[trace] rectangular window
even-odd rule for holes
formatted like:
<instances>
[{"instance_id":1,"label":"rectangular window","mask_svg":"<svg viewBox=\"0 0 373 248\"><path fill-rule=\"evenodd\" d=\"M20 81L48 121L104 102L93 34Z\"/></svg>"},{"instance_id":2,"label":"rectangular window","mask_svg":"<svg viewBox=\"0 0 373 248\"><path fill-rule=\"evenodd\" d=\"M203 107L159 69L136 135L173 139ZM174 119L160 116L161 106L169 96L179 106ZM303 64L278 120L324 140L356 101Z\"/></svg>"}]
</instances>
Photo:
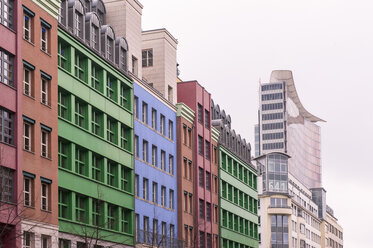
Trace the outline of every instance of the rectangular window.
<instances>
[{"instance_id":1,"label":"rectangular window","mask_svg":"<svg viewBox=\"0 0 373 248\"><path fill-rule=\"evenodd\" d=\"M71 70L68 67L68 61L67 46L63 44L59 41L58 42L58 65L62 68L69 71Z\"/></svg>"},{"instance_id":2,"label":"rectangular window","mask_svg":"<svg viewBox=\"0 0 373 248\"><path fill-rule=\"evenodd\" d=\"M214 222L217 223L218 223L218 206L216 205L214 205Z\"/></svg>"},{"instance_id":3,"label":"rectangular window","mask_svg":"<svg viewBox=\"0 0 373 248\"><path fill-rule=\"evenodd\" d=\"M210 115L209 111L205 109L205 127L209 129L210 127Z\"/></svg>"},{"instance_id":4,"label":"rectangular window","mask_svg":"<svg viewBox=\"0 0 373 248\"><path fill-rule=\"evenodd\" d=\"M7 27L11 29L13 29L14 19L13 21L14 5L14 1L5 0L1 0L3 1L0 1L0 23Z\"/></svg>"},{"instance_id":5,"label":"rectangular window","mask_svg":"<svg viewBox=\"0 0 373 248\"><path fill-rule=\"evenodd\" d=\"M200 237L199 244L199 248L205 248L205 233L202 231L200 231L199 237L200 235L199 239Z\"/></svg>"},{"instance_id":6,"label":"rectangular window","mask_svg":"<svg viewBox=\"0 0 373 248\"><path fill-rule=\"evenodd\" d=\"M115 80L112 76L108 74L107 76L106 91L106 96L112 100L117 101L116 92L116 84Z\"/></svg>"},{"instance_id":7,"label":"rectangular window","mask_svg":"<svg viewBox=\"0 0 373 248\"><path fill-rule=\"evenodd\" d=\"M188 146L191 147L192 145L192 129L188 128Z\"/></svg>"},{"instance_id":8,"label":"rectangular window","mask_svg":"<svg viewBox=\"0 0 373 248\"><path fill-rule=\"evenodd\" d=\"M171 155L169 155L169 173L172 175L174 175L174 164L173 166L174 162L174 157Z\"/></svg>"},{"instance_id":9,"label":"rectangular window","mask_svg":"<svg viewBox=\"0 0 373 248\"><path fill-rule=\"evenodd\" d=\"M148 179L144 178L143 179L143 197L146 201L147 200L149 199L148 192Z\"/></svg>"},{"instance_id":10,"label":"rectangular window","mask_svg":"<svg viewBox=\"0 0 373 248\"><path fill-rule=\"evenodd\" d=\"M117 215L116 217L117 208L116 206L109 204L108 203L107 212L107 222L108 228L112 230L116 230L117 229L116 224L117 223L116 221Z\"/></svg>"},{"instance_id":11,"label":"rectangular window","mask_svg":"<svg viewBox=\"0 0 373 248\"><path fill-rule=\"evenodd\" d=\"M199 186L204 187L204 173L203 168L199 167Z\"/></svg>"},{"instance_id":12,"label":"rectangular window","mask_svg":"<svg viewBox=\"0 0 373 248\"><path fill-rule=\"evenodd\" d=\"M113 46L114 42L113 39L111 39L108 35L107 38L107 44L106 42L107 48L106 46L107 52L107 58L111 61L113 61L113 56L114 52L113 47L114 49L114 44Z\"/></svg>"},{"instance_id":13,"label":"rectangular window","mask_svg":"<svg viewBox=\"0 0 373 248\"><path fill-rule=\"evenodd\" d=\"M99 181L103 181L103 175L102 171L104 159L100 156L96 154L92 154L92 178L95 180Z\"/></svg>"},{"instance_id":14,"label":"rectangular window","mask_svg":"<svg viewBox=\"0 0 373 248\"><path fill-rule=\"evenodd\" d=\"M86 175L87 174L86 170L88 166L87 155L88 154L87 150L84 149L80 147L76 146L75 151L75 172L82 175Z\"/></svg>"},{"instance_id":15,"label":"rectangular window","mask_svg":"<svg viewBox=\"0 0 373 248\"><path fill-rule=\"evenodd\" d=\"M193 196L190 192L189 194L189 213L192 214L193 212Z\"/></svg>"},{"instance_id":16,"label":"rectangular window","mask_svg":"<svg viewBox=\"0 0 373 248\"><path fill-rule=\"evenodd\" d=\"M210 160L211 156L211 152L210 148L211 150L210 142L206 140L205 143L205 151L206 159Z\"/></svg>"},{"instance_id":17,"label":"rectangular window","mask_svg":"<svg viewBox=\"0 0 373 248\"><path fill-rule=\"evenodd\" d=\"M189 180L193 180L193 168L192 161L189 160L188 162L189 170Z\"/></svg>"},{"instance_id":18,"label":"rectangular window","mask_svg":"<svg viewBox=\"0 0 373 248\"><path fill-rule=\"evenodd\" d=\"M69 103L69 97L67 93L60 90L58 92L58 115L63 118L69 120L70 120L69 111L68 113Z\"/></svg>"},{"instance_id":19,"label":"rectangular window","mask_svg":"<svg viewBox=\"0 0 373 248\"><path fill-rule=\"evenodd\" d=\"M188 192L186 191L184 191L184 211L187 212L188 210Z\"/></svg>"},{"instance_id":20,"label":"rectangular window","mask_svg":"<svg viewBox=\"0 0 373 248\"><path fill-rule=\"evenodd\" d=\"M117 138L116 134L117 128L117 122L115 120L108 117L107 120L107 140L112 143L117 144Z\"/></svg>"},{"instance_id":21,"label":"rectangular window","mask_svg":"<svg viewBox=\"0 0 373 248\"><path fill-rule=\"evenodd\" d=\"M140 196L139 193L139 175L135 174L135 180L134 184L135 190L135 196L139 197Z\"/></svg>"},{"instance_id":22,"label":"rectangular window","mask_svg":"<svg viewBox=\"0 0 373 248\"><path fill-rule=\"evenodd\" d=\"M142 103L142 122L147 124L148 122L148 107L147 103L143 102Z\"/></svg>"},{"instance_id":23,"label":"rectangular window","mask_svg":"<svg viewBox=\"0 0 373 248\"><path fill-rule=\"evenodd\" d=\"M211 190L211 175L207 170L206 172L206 188L207 190Z\"/></svg>"},{"instance_id":24,"label":"rectangular window","mask_svg":"<svg viewBox=\"0 0 373 248\"><path fill-rule=\"evenodd\" d=\"M24 177L24 205L29 207L33 206L33 179L28 177Z\"/></svg>"},{"instance_id":25,"label":"rectangular window","mask_svg":"<svg viewBox=\"0 0 373 248\"><path fill-rule=\"evenodd\" d=\"M91 79L92 87L97 90L101 92L102 92L101 77L101 73L102 73L100 69L97 65L93 64L92 63L91 75Z\"/></svg>"},{"instance_id":26,"label":"rectangular window","mask_svg":"<svg viewBox=\"0 0 373 248\"><path fill-rule=\"evenodd\" d=\"M165 135L165 116L161 114L160 117L160 133L163 135Z\"/></svg>"},{"instance_id":27,"label":"rectangular window","mask_svg":"<svg viewBox=\"0 0 373 248\"><path fill-rule=\"evenodd\" d=\"M153 182L152 193L152 198L154 203L158 203L158 184L155 182Z\"/></svg>"},{"instance_id":28,"label":"rectangular window","mask_svg":"<svg viewBox=\"0 0 373 248\"><path fill-rule=\"evenodd\" d=\"M75 32L75 33L78 37L83 38L83 16L77 11L75 11L75 30L74 28Z\"/></svg>"},{"instance_id":29,"label":"rectangular window","mask_svg":"<svg viewBox=\"0 0 373 248\"><path fill-rule=\"evenodd\" d=\"M205 215L204 212L204 200L200 199L199 200L199 217L203 219Z\"/></svg>"},{"instance_id":30,"label":"rectangular window","mask_svg":"<svg viewBox=\"0 0 373 248\"><path fill-rule=\"evenodd\" d=\"M145 49L147 50L142 50L142 67L149 67L153 66L153 49Z\"/></svg>"},{"instance_id":31,"label":"rectangular window","mask_svg":"<svg viewBox=\"0 0 373 248\"><path fill-rule=\"evenodd\" d=\"M116 187L117 185L117 164L112 161L108 161L107 166L107 184L111 186Z\"/></svg>"},{"instance_id":32,"label":"rectangular window","mask_svg":"<svg viewBox=\"0 0 373 248\"><path fill-rule=\"evenodd\" d=\"M50 80L44 77L41 77L41 103L45 105L50 106L50 100L49 96L50 96L49 92L50 88Z\"/></svg>"},{"instance_id":33,"label":"rectangular window","mask_svg":"<svg viewBox=\"0 0 373 248\"><path fill-rule=\"evenodd\" d=\"M152 146L152 164L153 166L157 166L157 147L153 145Z\"/></svg>"},{"instance_id":34,"label":"rectangular window","mask_svg":"<svg viewBox=\"0 0 373 248\"><path fill-rule=\"evenodd\" d=\"M33 124L26 121L24 121L23 124L23 148L24 150L32 152L33 150Z\"/></svg>"},{"instance_id":35,"label":"rectangular window","mask_svg":"<svg viewBox=\"0 0 373 248\"><path fill-rule=\"evenodd\" d=\"M139 110L138 102L138 98L136 95L134 98L134 104L133 109L134 107L134 112L135 118L139 119L137 118L139 118L139 113L138 109Z\"/></svg>"},{"instance_id":36,"label":"rectangular window","mask_svg":"<svg viewBox=\"0 0 373 248\"><path fill-rule=\"evenodd\" d=\"M157 111L154 109L152 109L152 128L155 129L157 128L157 124L156 126L157 120Z\"/></svg>"},{"instance_id":37,"label":"rectangular window","mask_svg":"<svg viewBox=\"0 0 373 248\"><path fill-rule=\"evenodd\" d=\"M145 243L149 242L149 217L145 216L143 218L144 237L144 241Z\"/></svg>"},{"instance_id":38,"label":"rectangular window","mask_svg":"<svg viewBox=\"0 0 373 248\"><path fill-rule=\"evenodd\" d=\"M43 24L41 24L41 50L47 53L49 53L49 27Z\"/></svg>"},{"instance_id":39,"label":"rectangular window","mask_svg":"<svg viewBox=\"0 0 373 248\"><path fill-rule=\"evenodd\" d=\"M173 102L173 88L170 86L168 86L168 98L167 99L171 102Z\"/></svg>"},{"instance_id":40,"label":"rectangular window","mask_svg":"<svg viewBox=\"0 0 373 248\"><path fill-rule=\"evenodd\" d=\"M136 135L135 134L134 141L134 149L135 157L137 157L138 159L139 155L139 137Z\"/></svg>"},{"instance_id":41,"label":"rectangular window","mask_svg":"<svg viewBox=\"0 0 373 248\"><path fill-rule=\"evenodd\" d=\"M183 131L182 136L183 137L182 141L184 145L187 145L187 127L184 123L183 127Z\"/></svg>"},{"instance_id":42,"label":"rectangular window","mask_svg":"<svg viewBox=\"0 0 373 248\"><path fill-rule=\"evenodd\" d=\"M131 130L126 126L122 124L121 123L120 138L120 147L124 149L128 150L130 149L128 139L129 139L131 134Z\"/></svg>"},{"instance_id":43,"label":"rectangular window","mask_svg":"<svg viewBox=\"0 0 373 248\"><path fill-rule=\"evenodd\" d=\"M49 203L50 185L50 184L45 183L41 183L41 209L45 211L46 211L50 210Z\"/></svg>"},{"instance_id":44,"label":"rectangular window","mask_svg":"<svg viewBox=\"0 0 373 248\"><path fill-rule=\"evenodd\" d=\"M29 97L33 97L33 90L32 92L33 86L32 82L33 76L32 78L33 72L33 71L29 69L27 69L24 65L23 74L23 94L29 96Z\"/></svg>"},{"instance_id":45,"label":"rectangular window","mask_svg":"<svg viewBox=\"0 0 373 248\"><path fill-rule=\"evenodd\" d=\"M169 208L174 209L174 191L170 189L169 194Z\"/></svg>"},{"instance_id":46,"label":"rectangular window","mask_svg":"<svg viewBox=\"0 0 373 248\"><path fill-rule=\"evenodd\" d=\"M161 205L165 207L166 205L166 188L167 187L163 186L161 188Z\"/></svg>"},{"instance_id":47,"label":"rectangular window","mask_svg":"<svg viewBox=\"0 0 373 248\"><path fill-rule=\"evenodd\" d=\"M170 119L169 122L169 139L173 140L173 123Z\"/></svg>"},{"instance_id":48,"label":"rectangular window","mask_svg":"<svg viewBox=\"0 0 373 248\"><path fill-rule=\"evenodd\" d=\"M76 195L75 198L75 217L76 221L81 222L86 222L86 197L85 197L81 195Z\"/></svg>"},{"instance_id":49,"label":"rectangular window","mask_svg":"<svg viewBox=\"0 0 373 248\"><path fill-rule=\"evenodd\" d=\"M184 178L187 179L188 177L188 165L187 160L185 157L183 160Z\"/></svg>"},{"instance_id":50,"label":"rectangular window","mask_svg":"<svg viewBox=\"0 0 373 248\"><path fill-rule=\"evenodd\" d=\"M96 25L92 24L91 27L91 38L92 46L94 49L99 50L99 29Z\"/></svg>"},{"instance_id":51,"label":"rectangular window","mask_svg":"<svg viewBox=\"0 0 373 248\"><path fill-rule=\"evenodd\" d=\"M94 199L92 201L92 224L95 226L100 226L102 221L101 220L101 213L103 209L102 210L103 205L101 201Z\"/></svg>"},{"instance_id":52,"label":"rectangular window","mask_svg":"<svg viewBox=\"0 0 373 248\"><path fill-rule=\"evenodd\" d=\"M211 203L206 202L206 215L207 221L211 222Z\"/></svg>"},{"instance_id":53,"label":"rectangular window","mask_svg":"<svg viewBox=\"0 0 373 248\"><path fill-rule=\"evenodd\" d=\"M166 156L165 151L161 150L161 169L165 171L166 169L166 165L165 162L166 164L165 158L166 160Z\"/></svg>"},{"instance_id":54,"label":"rectangular window","mask_svg":"<svg viewBox=\"0 0 373 248\"><path fill-rule=\"evenodd\" d=\"M41 235L41 248L51 248L51 236L43 235Z\"/></svg>"},{"instance_id":55,"label":"rectangular window","mask_svg":"<svg viewBox=\"0 0 373 248\"><path fill-rule=\"evenodd\" d=\"M58 200L59 214L58 216L62 218L68 219L70 218L69 203L70 199L69 194L69 192L61 190L59 190L58 193Z\"/></svg>"},{"instance_id":56,"label":"rectangular window","mask_svg":"<svg viewBox=\"0 0 373 248\"><path fill-rule=\"evenodd\" d=\"M143 140L143 160L146 162L148 162L148 142L145 140Z\"/></svg>"},{"instance_id":57,"label":"rectangular window","mask_svg":"<svg viewBox=\"0 0 373 248\"><path fill-rule=\"evenodd\" d=\"M102 133L103 127L103 113L93 108L92 107L92 112L91 121L92 131L93 133L102 137L103 135L103 131Z\"/></svg>"},{"instance_id":58,"label":"rectangular window","mask_svg":"<svg viewBox=\"0 0 373 248\"><path fill-rule=\"evenodd\" d=\"M66 168L66 169L70 169L70 163L68 159L69 153L69 144L63 140L60 139L58 142L58 163L59 167Z\"/></svg>"},{"instance_id":59,"label":"rectangular window","mask_svg":"<svg viewBox=\"0 0 373 248\"><path fill-rule=\"evenodd\" d=\"M203 122L203 109L202 105L198 103L198 122L201 123Z\"/></svg>"},{"instance_id":60,"label":"rectangular window","mask_svg":"<svg viewBox=\"0 0 373 248\"><path fill-rule=\"evenodd\" d=\"M62 248L71 248L71 241L69 240L63 239L59 239L59 246L57 247Z\"/></svg>"},{"instance_id":61,"label":"rectangular window","mask_svg":"<svg viewBox=\"0 0 373 248\"><path fill-rule=\"evenodd\" d=\"M128 168L123 165L120 165L121 169L121 174L120 181L121 179L120 185L121 189L127 191L132 191L132 186L130 182L132 181L131 178L131 174Z\"/></svg>"},{"instance_id":62,"label":"rectangular window","mask_svg":"<svg viewBox=\"0 0 373 248\"><path fill-rule=\"evenodd\" d=\"M50 158L50 151L49 147L50 141L50 132L42 128L41 131L41 156L46 158Z\"/></svg>"},{"instance_id":63,"label":"rectangular window","mask_svg":"<svg viewBox=\"0 0 373 248\"><path fill-rule=\"evenodd\" d=\"M24 231L23 234L23 246L21 247L26 248L33 248L34 246L35 241L34 238L34 233L30 232L28 232Z\"/></svg>"},{"instance_id":64,"label":"rectangular window","mask_svg":"<svg viewBox=\"0 0 373 248\"><path fill-rule=\"evenodd\" d=\"M211 234L207 233L206 236L206 245L207 247L211 247L212 244L211 239Z\"/></svg>"},{"instance_id":65,"label":"rectangular window","mask_svg":"<svg viewBox=\"0 0 373 248\"><path fill-rule=\"evenodd\" d=\"M203 138L202 137L198 135L198 153L201 155L203 155Z\"/></svg>"},{"instance_id":66,"label":"rectangular window","mask_svg":"<svg viewBox=\"0 0 373 248\"><path fill-rule=\"evenodd\" d=\"M15 87L14 80L14 56L5 51L0 49L0 82L1 82L12 87Z\"/></svg>"},{"instance_id":67,"label":"rectangular window","mask_svg":"<svg viewBox=\"0 0 373 248\"><path fill-rule=\"evenodd\" d=\"M132 74L136 75L137 77L138 73L138 59L136 57L132 56L132 71L131 69Z\"/></svg>"},{"instance_id":68,"label":"rectangular window","mask_svg":"<svg viewBox=\"0 0 373 248\"><path fill-rule=\"evenodd\" d=\"M75 105L75 124L79 126L79 127L86 128L86 116L87 104L77 99L76 98Z\"/></svg>"}]
</instances>

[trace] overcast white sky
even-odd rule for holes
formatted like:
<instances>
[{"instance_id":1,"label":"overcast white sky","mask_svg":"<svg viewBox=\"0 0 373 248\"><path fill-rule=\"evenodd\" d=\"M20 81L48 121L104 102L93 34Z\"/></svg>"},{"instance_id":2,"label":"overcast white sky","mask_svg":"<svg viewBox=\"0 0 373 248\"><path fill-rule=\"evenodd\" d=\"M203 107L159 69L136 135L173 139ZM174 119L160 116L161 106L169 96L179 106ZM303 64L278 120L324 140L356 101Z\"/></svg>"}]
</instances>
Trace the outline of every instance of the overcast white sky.
<instances>
[{"instance_id":1,"label":"overcast white sky","mask_svg":"<svg viewBox=\"0 0 373 248\"><path fill-rule=\"evenodd\" d=\"M323 184L327 191L327 202L334 210L344 228L345 248L372 248L371 233L373 199L372 160L367 158L373 153L373 85L371 73L373 69L373 2L361 0L238 0L234 1L210 0L140 0L144 6L143 15L143 30L165 27L179 40L178 59L183 80L197 79L211 94L214 100L231 115L233 128L254 145L253 127L257 120L258 96L258 79L268 82L272 69L288 69L293 71L296 87L301 100L306 109L328 122L322 124L322 148Z\"/></svg>"}]
</instances>

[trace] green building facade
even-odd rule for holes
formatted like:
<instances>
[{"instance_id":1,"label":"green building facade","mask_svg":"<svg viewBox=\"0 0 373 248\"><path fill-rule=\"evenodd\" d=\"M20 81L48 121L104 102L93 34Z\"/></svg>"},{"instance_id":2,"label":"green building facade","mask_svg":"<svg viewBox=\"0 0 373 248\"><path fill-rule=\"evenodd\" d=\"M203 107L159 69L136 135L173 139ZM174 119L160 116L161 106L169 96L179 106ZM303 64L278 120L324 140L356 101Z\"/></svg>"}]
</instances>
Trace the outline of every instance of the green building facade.
<instances>
[{"instance_id":1,"label":"green building facade","mask_svg":"<svg viewBox=\"0 0 373 248\"><path fill-rule=\"evenodd\" d=\"M58 33L58 133L59 183L58 201L59 209L59 237L60 247L67 247L114 246L118 244L130 246L134 246L134 173L133 150L133 84L126 73L126 61L119 59L126 59L127 44L124 38L115 38L112 28L103 25L95 41L100 43L96 46L92 41L82 38L94 37L90 35L80 37L80 33L74 29L79 27L79 15L68 16L76 11L84 11L79 0L73 7L67 5L67 1L62 1L61 12L66 15L61 18ZM100 18L91 11L85 18L85 25L80 26L88 30L89 18L93 20ZM69 23L64 23L63 18L69 19ZM95 6L96 10L101 7Z\"/></svg>"},{"instance_id":2,"label":"green building facade","mask_svg":"<svg viewBox=\"0 0 373 248\"><path fill-rule=\"evenodd\" d=\"M257 177L256 170L233 153L221 143L219 145L219 166L220 188L220 194L219 194L221 214L220 225L221 247L226 248L256 248L259 246L258 241L258 206Z\"/></svg>"},{"instance_id":3,"label":"green building facade","mask_svg":"<svg viewBox=\"0 0 373 248\"><path fill-rule=\"evenodd\" d=\"M243 139L231 129L231 117L226 114L224 110L220 110L220 107L212 101L211 105L212 121L212 125L220 132L218 145L219 157L219 194L220 216L219 224L220 234L220 243L222 248L259 248L258 220L258 201L257 178L257 170L251 163L251 146Z\"/></svg>"}]
</instances>

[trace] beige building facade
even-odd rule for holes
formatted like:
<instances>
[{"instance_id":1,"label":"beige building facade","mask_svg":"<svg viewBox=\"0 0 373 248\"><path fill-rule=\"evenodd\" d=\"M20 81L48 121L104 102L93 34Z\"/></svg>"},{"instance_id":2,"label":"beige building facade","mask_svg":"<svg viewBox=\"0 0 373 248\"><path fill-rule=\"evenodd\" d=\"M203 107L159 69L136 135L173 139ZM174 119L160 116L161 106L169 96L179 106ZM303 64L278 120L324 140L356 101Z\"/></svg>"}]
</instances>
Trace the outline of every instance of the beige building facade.
<instances>
[{"instance_id":1,"label":"beige building facade","mask_svg":"<svg viewBox=\"0 0 373 248\"><path fill-rule=\"evenodd\" d=\"M323 221L322 226L323 226L322 231L322 247L329 248L343 248L343 229L338 222L338 220L334 215L334 211L328 206L327 205L326 216L326 220Z\"/></svg>"}]
</instances>

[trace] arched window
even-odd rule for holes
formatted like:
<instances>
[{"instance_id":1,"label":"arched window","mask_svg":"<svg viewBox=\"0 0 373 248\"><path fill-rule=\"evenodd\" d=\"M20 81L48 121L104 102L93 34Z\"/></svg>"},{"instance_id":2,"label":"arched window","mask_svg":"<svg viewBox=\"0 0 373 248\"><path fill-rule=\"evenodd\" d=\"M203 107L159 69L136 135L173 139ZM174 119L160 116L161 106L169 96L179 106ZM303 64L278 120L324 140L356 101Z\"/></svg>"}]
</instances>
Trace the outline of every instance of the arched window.
<instances>
[{"instance_id":1,"label":"arched window","mask_svg":"<svg viewBox=\"0 0 373 248\"><path fill-rule=\"evenodd\" d=\"M120 37L116 39L115 44L115 62L119 67L121 70L126 71L128 70L127 62L127 58L128 46L126 39L124 37Z\"/></svg>"},{"instance_id":2,"label":"arched window","mask_svg":"<svg viewBox=\"0 0 373 248\"><path fill-rule=\"evenodd\" d=\"M93 48L98 51L99 51L100 47L99 45L100 41L100 34L99 29L101 25L98 17L95 12L91 12L89 13L86 14L85 22L86 20L85 36L87 43Z\"/></svg>"},{"instance_id":3,"label":"arched window","mask_svg":"<svg viewBox=\"0 0 373 248\"><path fill-rule=\"evenodd\" d=\"M81 1L77 0L69 0L68 7L68 24L69 28L71 28L76 36L82 39L84 38L84 25L83 16L85 15L84 8L84 7Z\"/></svg>"},{"instance_id":4,"label":"arched window","mask_svg":"<svg viewBox=\"0 0 373 248\"><path fill-rule=\"evenodd\" d=\"M92 0L91 7L91 11L96 13L98 16L101 24L104 25L106 24L106 10L104 5L102 1L103 0Z\"/></svg>"},{"instance_id":5,"label":"arched window","mask_svg":"<svg viewBox=\"0 0 373 248\"><path fill-rule=\"evenodd\" d=\"M112 27L108 26L109 25L105 25L101 27L101 52L109 61L114 62L114 45L115 35L113 30Z\"/></svg>"}]
</instances>

